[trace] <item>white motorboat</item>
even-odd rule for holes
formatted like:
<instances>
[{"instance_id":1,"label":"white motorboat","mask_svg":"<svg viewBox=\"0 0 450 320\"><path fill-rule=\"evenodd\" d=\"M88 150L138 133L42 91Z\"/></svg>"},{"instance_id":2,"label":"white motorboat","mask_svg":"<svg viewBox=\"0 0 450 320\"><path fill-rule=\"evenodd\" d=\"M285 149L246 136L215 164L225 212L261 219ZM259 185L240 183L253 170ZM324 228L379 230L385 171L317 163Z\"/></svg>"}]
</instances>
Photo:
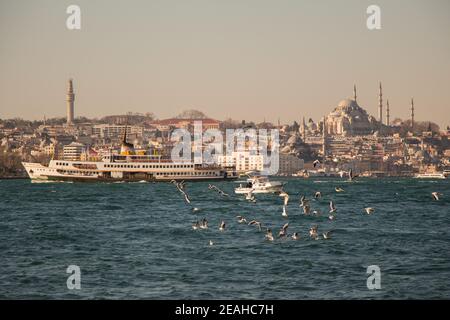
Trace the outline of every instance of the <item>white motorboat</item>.
<instances>
[{"instance_id":1,"label":"white motorboat","mask_svg":"<svg viewBox=\"0 0 450 320\"><path fill-rule=\"evenodd\" d=\"M240 184L240 186L234 189L236 194L243 194L272 193L278 193L282 191L283 183L279 181L269 181L268 177L264 176L253 176L248 179L245 185Z\"/></svg>"}]
</instances>

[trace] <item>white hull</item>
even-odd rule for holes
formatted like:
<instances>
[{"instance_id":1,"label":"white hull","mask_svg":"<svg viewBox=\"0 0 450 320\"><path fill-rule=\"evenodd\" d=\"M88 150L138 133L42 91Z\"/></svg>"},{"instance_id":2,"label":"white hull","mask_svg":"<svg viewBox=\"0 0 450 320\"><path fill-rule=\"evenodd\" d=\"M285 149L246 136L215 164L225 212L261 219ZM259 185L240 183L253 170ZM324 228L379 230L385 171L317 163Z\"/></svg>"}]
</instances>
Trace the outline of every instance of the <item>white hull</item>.
<instances>
[{"instance_id":1,"label":"white hull","mask_svg":"<svg viewBox=\"0 0 450 320\"><path fill-rule=\"evenodd\" d=\"M118 163L75 161L51 160L49 166L45 166L38 163L22 163L30 179L38 181L54 180L59 181L143 181L198 180L216 180L236 178L227 174L224 170L217 168L200 167L193 164L163 163L130 163L124 162Z\"/></svg>"},{"instance_id":2,"label":"white hull","mask_svg":"<svg viewBox=\"0 0 450 320\"><path fill-rule=\"evenodd\" d=\"M420 179L446 179L446 176L442 173L427 173L423 174L417 174L415 177L415 178Z\"/></svg>"},{"instance_id":3,"label":"white hull","mask_svg":"<svg viewBox=\"0 0 450 320\"><path fill-rule=\"evenodd\" d=\"M244 186L240 185L239 187L235 188L235 194L249 194L276 193L280 193L283 187L283 183L276 181L270 181L266 178L260 179L262 178L252 178L248 180L248 185Z\"/></svg>"},{"instance_id":4,"label":"white hull","mask_svg":"<svg viewBox=\"0 0 450 320\"><path fill-rule=\"evenodd\" d=\"M250 192L254 194L269 193L278 193L282 191L282 186L278 187L274 187L260 188L236 188L235 191L236 194L246 194L250 193Z\"/></svg>"}]
</instances>

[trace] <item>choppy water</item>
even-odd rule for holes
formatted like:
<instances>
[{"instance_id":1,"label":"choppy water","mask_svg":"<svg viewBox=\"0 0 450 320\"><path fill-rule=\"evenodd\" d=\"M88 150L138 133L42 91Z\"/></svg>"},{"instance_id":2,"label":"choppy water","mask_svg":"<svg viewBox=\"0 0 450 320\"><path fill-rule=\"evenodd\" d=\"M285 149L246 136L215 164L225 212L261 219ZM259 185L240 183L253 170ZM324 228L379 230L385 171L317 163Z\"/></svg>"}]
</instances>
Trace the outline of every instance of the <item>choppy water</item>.
<instances>
[{"instance_id":1,"label":"choppy water","mask_svg":"<svg viewBox=\"0 0 450 320\"><path fill-rule=\"evenodd\" d=\"M26 180L0 181L0 298L49 298L212 299L308 299L312 298L325 299L450 298L450 182L391 178L387 179L366 179L350 183L336 179L287 180L286 190L290 195L287 219L281 216L282 198L271 195L258 196L257 204L248 203L240 197L223 198L207 188L208 182L187 183L187 190L193 200L193 205L202 209L198 214L192 212L174 186L167 183L97 183L52 183L36 184ZM248 220L255 218L272 227L275 234L286 221L290 223L289 232L300 231L303 240L280 240L270 243L264 240L264 235L255 228L237 223L235 215L244 215ZM311 202L312 208L328 212L328 200L333 199L338 209L336 221L329 221L326 213L321 217L303 216L299 206L299 193L311 197L315 190L322 190L323 200ZM71 291L66 288L67 266L73 264L81 267L81 290ZM368 291L366 267L377 264L381 269L381 290ZM308 229L313 224L319 224L319 231L334 230L333 240L308 240ZM210 221L209 230L193 231L190 225L204 216ZM231 194L236 183L220 182L218 186ZM431 194L434 190L445 194L440 201L432 201ZM227 231L220 233L217 226L222 219L227 222ZM375 213L369 217L362 209L367 206L375 207ZM345 193L335 193L335 186L344 187ZM209 247L209 239L216 243Z\"/></svg>"}]
</instances>

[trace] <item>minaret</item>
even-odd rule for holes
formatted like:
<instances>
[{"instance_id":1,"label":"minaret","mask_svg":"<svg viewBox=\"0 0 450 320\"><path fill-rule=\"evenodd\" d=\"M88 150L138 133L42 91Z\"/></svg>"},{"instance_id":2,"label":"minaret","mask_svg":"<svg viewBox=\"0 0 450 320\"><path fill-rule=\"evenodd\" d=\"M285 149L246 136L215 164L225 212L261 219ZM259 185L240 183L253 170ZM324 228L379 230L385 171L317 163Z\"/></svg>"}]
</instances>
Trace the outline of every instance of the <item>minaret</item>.
<instances>
[{"instance_id":1,"label":"minaret","mask_svg":"<svg viewBox=\"0 0 450 320\"><path fill-rule=\"evenodd\" d=\"M411 99L411 128L412 132L414 128L414 101L412 97Z\"/></svg>"},{"instance_id":2,"label":"minaret","mask_svg":"<svg viewBox=\"0 0 450 320\"><path fill-rule=\"evenodd\" d=\"M389 104L389 100L386 101L387 106L386 113L386 125L389 126L390 124L390 113Z\"/></svg>"},{"instance_id":3,"label":"minaret","mask_svg":"<svg viewBox=\"0 0 450 320\"><path fill-rule=\"evenodd\" d=\"M303 117L303 119L302 124L300 128L302 139L305 140L306 136L306 128L305 117Z\"/></svg>"},{"instance_id":4,"label":"minaret","mask_svg":"<svg viewBox=\"0 0 450 320\"><path fill-rule=\"evenodd\" d=\"M325 115L322 119L323 123L322 130L322 151L324 158L326 157L327 147L327 136L326 119Z\"/></svg>"},{"instance_id":5,"label":"minaret","mask_svg":"<svg viewBox=\"0 0 450 320\"><path fill-rule=\"evenodd\" d=\"M357 99L356 86L357 85L354 85L354 90L353 88L354 96L354 100L356 103Z\"/></svg>"},{"instance_id":6,"label":"minaret","mask_svg":"<svg viewBox=\"0 0 450 320\"><path fill-rule=\"evenodd\" d=\"M380 131L383 124L383 115L382 110L383 106L382 101L382 85L380 81L379 88L379 101L378 112L378 116L380 124Z\"/></svg>"},{"instance_id":7,"label":"minaret","mask_svg":"<svg viewBox=\"0 0 450 320\"><path fill-rule=\"evenodd\" d=\"M75 96L73 88L73 83L72 79L69 79L67 93L67 124L69 125L73 124L74 116L74 104Z\"/></svg>"}]
</instances>

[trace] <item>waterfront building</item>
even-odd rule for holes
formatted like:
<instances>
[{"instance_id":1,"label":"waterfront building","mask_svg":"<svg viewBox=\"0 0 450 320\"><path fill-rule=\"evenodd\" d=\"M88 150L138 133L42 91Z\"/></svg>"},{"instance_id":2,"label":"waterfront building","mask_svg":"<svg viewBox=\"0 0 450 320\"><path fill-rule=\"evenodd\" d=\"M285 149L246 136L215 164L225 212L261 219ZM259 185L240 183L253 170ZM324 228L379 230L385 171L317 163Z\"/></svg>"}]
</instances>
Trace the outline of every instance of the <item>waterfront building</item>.
<instances>
[{"instance_id":1,"label":"waterfront building","mask_svg":"<svg viewBox=\"0 0 450 320\"><path fill-rule=\"evenodd\" d=\"M100 138L110 138L117 139L122 137L126 131L127 136L142 137L144 131L144 127L140 126L116 125L114 124L101 124L92 126L92 134Z\"/></svg>"},{"instance_id":2,"label":"waterfront building","mask_svg":"<svg viewBox=\"0 0 450 320\"><path fill-rule=\"evenodd\" d=\"M170 131L173 129L181 129L192 130L194 126L195 121L202 121L202 130L215 129L220 129L220 121L213 119L209 118L199 119L189 119L171 118L169 119L158 120L153 122L150 124L158 129L158 130L163 132Z\"/></svg>"},{"instance_id":3,"label":"waterfront building","mask_svg":"<svg viewBox=\"0 0 450 320\"><path fill-rule=\"evenodd\" d=\"M63 147L63 156L64 160L71 161L78 161L82 160L83 155L86 151L86 149L84 145L80 143L74 142L71 143Z\"/></svg>"},{"instance_id":4,"label":"waterfront building","mask_svg":"<svg viewBox=\"0 0 450 320\"><path fill-rule=\"evenodd\" d=\"M226 167L235 167L237 172L258 171L263 171L264 167L264 159L263 155L259 154L254 154L248 151L235 151L230 155L221 155L217 157L217 161L219 166Z\"/></svg>"},{"instance_id":5,"label":"waterfront building","mask_svg":"<svg viewBox=\"0 0 450 320\"><path fill-rule=\"evenodd\" d=\"M304 160L292 154L288 154L280 153L279 156L279 169L278 174L287 175L291 175L298 172L298 171L303 170L304 166Z\"/></svg>"}]
</instances>

